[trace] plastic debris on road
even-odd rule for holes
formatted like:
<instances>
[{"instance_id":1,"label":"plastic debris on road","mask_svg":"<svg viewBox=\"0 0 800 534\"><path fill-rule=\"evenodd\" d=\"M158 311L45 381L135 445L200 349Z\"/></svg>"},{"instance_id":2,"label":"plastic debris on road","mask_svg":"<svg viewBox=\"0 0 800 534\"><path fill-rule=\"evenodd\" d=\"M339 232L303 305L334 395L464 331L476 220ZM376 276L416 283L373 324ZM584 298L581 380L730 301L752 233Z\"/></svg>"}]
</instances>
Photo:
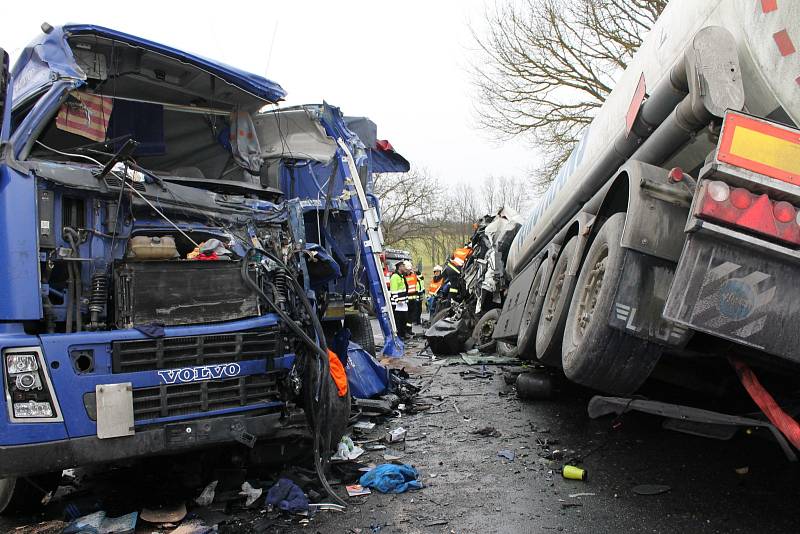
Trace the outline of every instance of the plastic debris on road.
<instances>
[{"instance_id":1,"label":"plastic debris on road","mask_svg":"<svg viewBox=\"0 0 800 534\"><path fill-rule=\"evenodd\" d=\"M246 481L242 485L239 495L246 497L245 506L248 507L252 505L257 500L262 496L263 490L260 488L255 488Z\"/></svg>"},{"instance_id":2,"label":"plastic debris on road","mask_svg":"<svg viewBox=\"0 0 800 534\"><path fill-rule=\"evenodd\" d=\"M364 449L354 444L352 440L349 436L343 436L338 445L336 453L330 458L333 460L342 460L340 461L354 460L361 456L364 452Z\"/></svg>"},{"instance_id":3,"label":"plastic debris on road","mask_svg":"<svg viewBox=\"0 0 800 534\"><path fill-rule=\"evenodd\" d=\"M411 466L407 464L398 465L392 464L381 464L372 469L360 478L360 485L375 489L382 493L403 493L410 489L420 489L424 486L417 480L418 472Z\"/></svg>"},{"instance_id":4,"label":"plastic debris on road","mask_svg":"<svg viewBox=\"0 0 800 534\"><path fill-rule=\"evenodd\" d=\"M213 502L218 481L215 480L207 485L203 490L199 496L195 499L195 503L199 506L208 506Z\"/></svg>"}]
</instances>

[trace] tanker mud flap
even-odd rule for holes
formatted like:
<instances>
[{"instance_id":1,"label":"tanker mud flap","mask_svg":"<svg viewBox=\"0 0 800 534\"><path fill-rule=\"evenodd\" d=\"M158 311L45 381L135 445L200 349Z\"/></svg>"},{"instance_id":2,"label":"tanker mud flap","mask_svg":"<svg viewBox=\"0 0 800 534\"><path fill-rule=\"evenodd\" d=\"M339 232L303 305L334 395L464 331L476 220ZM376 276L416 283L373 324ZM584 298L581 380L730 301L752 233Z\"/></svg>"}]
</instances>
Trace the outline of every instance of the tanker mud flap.
<instances>
[{"instance_id":1,"label":"tanker mud flap","mask_svg":"<svg viewBox=\"0 0 800 534\"><path fill-rule=\"evenodd\" d=\"M769 252L766 248L747 247L745 241L727 240L702 232L696 232L689 235L676 271L675 279L666 304L665 316L686 326L796 362L800 362L800 354L796 351L800 338L800 330L794 326L800 323L800 308L797 304L798 288L797 281L800 277L800 268L797 259Z\"/></svg>"},{"instance_id":2,"label":"tanker mud flap","mask_svg":"<svg viewBox=\"0 0 800 534\"><path fill-rule=\"evenodd\" d=\"M683 325L664 318L663 311L675 273L676 263L629 249L625 249L626 254L623 265L623 272L608 319L609 325L632 336L663 345L682 348L688 341L691 331Z\"/></svg>"}]
</instances>

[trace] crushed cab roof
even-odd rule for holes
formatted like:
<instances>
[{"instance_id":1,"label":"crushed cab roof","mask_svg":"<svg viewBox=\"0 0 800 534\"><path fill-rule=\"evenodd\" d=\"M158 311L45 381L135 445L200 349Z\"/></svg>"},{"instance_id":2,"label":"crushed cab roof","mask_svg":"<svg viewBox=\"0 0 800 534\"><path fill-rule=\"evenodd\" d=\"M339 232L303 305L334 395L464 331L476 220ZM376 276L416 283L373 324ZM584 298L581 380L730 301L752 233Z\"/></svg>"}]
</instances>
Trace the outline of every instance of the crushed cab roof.
<instances>
[{"instance_id":1,"label":"crushed cab roof","mask_svg":"<svg viewBox=\"0 0 800 534\"><path fill-rule=\"evenodd\" d=\"M13 69L14 84L13 91L15 103L20 102L49 84L56 78L74 79L78 82L86 82L87 74L79 65L68 40L85 37L125 44L173 60L182 65L199 69L260 100L270 102L278 102L286 96L285 90L277 83L260 76L235 68L225 64L119 31L94 25L78 24L70 24L58 27L54 27L47 33L43 32L23 50Z\"/></svg>"}]
</instances>

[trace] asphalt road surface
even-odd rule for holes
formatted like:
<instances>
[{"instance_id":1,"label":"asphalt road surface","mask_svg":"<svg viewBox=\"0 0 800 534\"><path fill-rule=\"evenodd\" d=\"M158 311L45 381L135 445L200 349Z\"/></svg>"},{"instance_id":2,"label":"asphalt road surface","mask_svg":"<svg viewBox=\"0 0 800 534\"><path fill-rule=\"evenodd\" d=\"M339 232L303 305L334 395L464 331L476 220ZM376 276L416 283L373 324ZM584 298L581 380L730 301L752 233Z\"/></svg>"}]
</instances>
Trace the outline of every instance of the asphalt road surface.
<instances>
[{"instance_id":1,"label":"asphalt road surface","mask_svg":"<svg viewBox=\"0 0 800 534\"><path fill-rule=\"evenodd\" d=\"M592 392L564 384L554 399L542 401L521 401L503 378L503 367L487 366L491 378L464 379L460 373L477 367L409 355L393 365L406 368L420 385L433 378L433 383L417 402L429 404L429 410L382 421L361 439L372 439L399 425L408 430L406 443L391 446L404 454L402 460L420 471L424 489L393 495L373 494L345 499L349 505L345 512L320 511L303 525L298 520L251 510L235 512L219 528L220 532L445 533L609 532L665 533L798 532L798 467L787 462L776 444L756 434L741 433L729 441L718 441L665 431L656 417L630 413L618 418L588 419L585 409ZM586 481L568 480L561 476L562 463L574 459L588 474ZM57 505L46 516L14 519L0 524L3 533L14 527L56 517ZM642 485L660 485L665 492L654 495L638 495L634 489ZM119 509L139 510L141 494L132 493ZM357 461L365 463L384 463L381 451L369 451ZM497 429L493 437L473 433L488 426ZM499 456L498 451L512 451L513 461ZM421 349L419 342L411 345L409 353ZM104 473L95 474L102 484ZM342 484L334 488L344 495Z\"/></svg>"}]
</instances>

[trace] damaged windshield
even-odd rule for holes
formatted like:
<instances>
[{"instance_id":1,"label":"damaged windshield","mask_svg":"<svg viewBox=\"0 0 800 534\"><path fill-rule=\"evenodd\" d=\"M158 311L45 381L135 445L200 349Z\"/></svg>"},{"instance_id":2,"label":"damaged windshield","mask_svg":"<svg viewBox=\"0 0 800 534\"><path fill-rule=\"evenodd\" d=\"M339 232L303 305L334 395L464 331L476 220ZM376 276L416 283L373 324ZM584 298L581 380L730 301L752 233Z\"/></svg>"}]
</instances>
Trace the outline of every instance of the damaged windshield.
<instances>
[{"instance_id":1,"label":"damaged windshield","mask_svg":"<svg viewBox=\"0 0 800 534\"><path fill-rule=\"evenodd\" d=\"M251 114L266 102L206 71L149 50L95 35L81 35L68 40L77 63L86 75L86 84L62 96L60 105L31 147L28 158L35 160L60 160L85 163L89 159L103 165L129 142L130 159L143 170L162 179L222 192L257 193L264 189L261 178L262 151Z\"/></svg>"}]
</instances>

